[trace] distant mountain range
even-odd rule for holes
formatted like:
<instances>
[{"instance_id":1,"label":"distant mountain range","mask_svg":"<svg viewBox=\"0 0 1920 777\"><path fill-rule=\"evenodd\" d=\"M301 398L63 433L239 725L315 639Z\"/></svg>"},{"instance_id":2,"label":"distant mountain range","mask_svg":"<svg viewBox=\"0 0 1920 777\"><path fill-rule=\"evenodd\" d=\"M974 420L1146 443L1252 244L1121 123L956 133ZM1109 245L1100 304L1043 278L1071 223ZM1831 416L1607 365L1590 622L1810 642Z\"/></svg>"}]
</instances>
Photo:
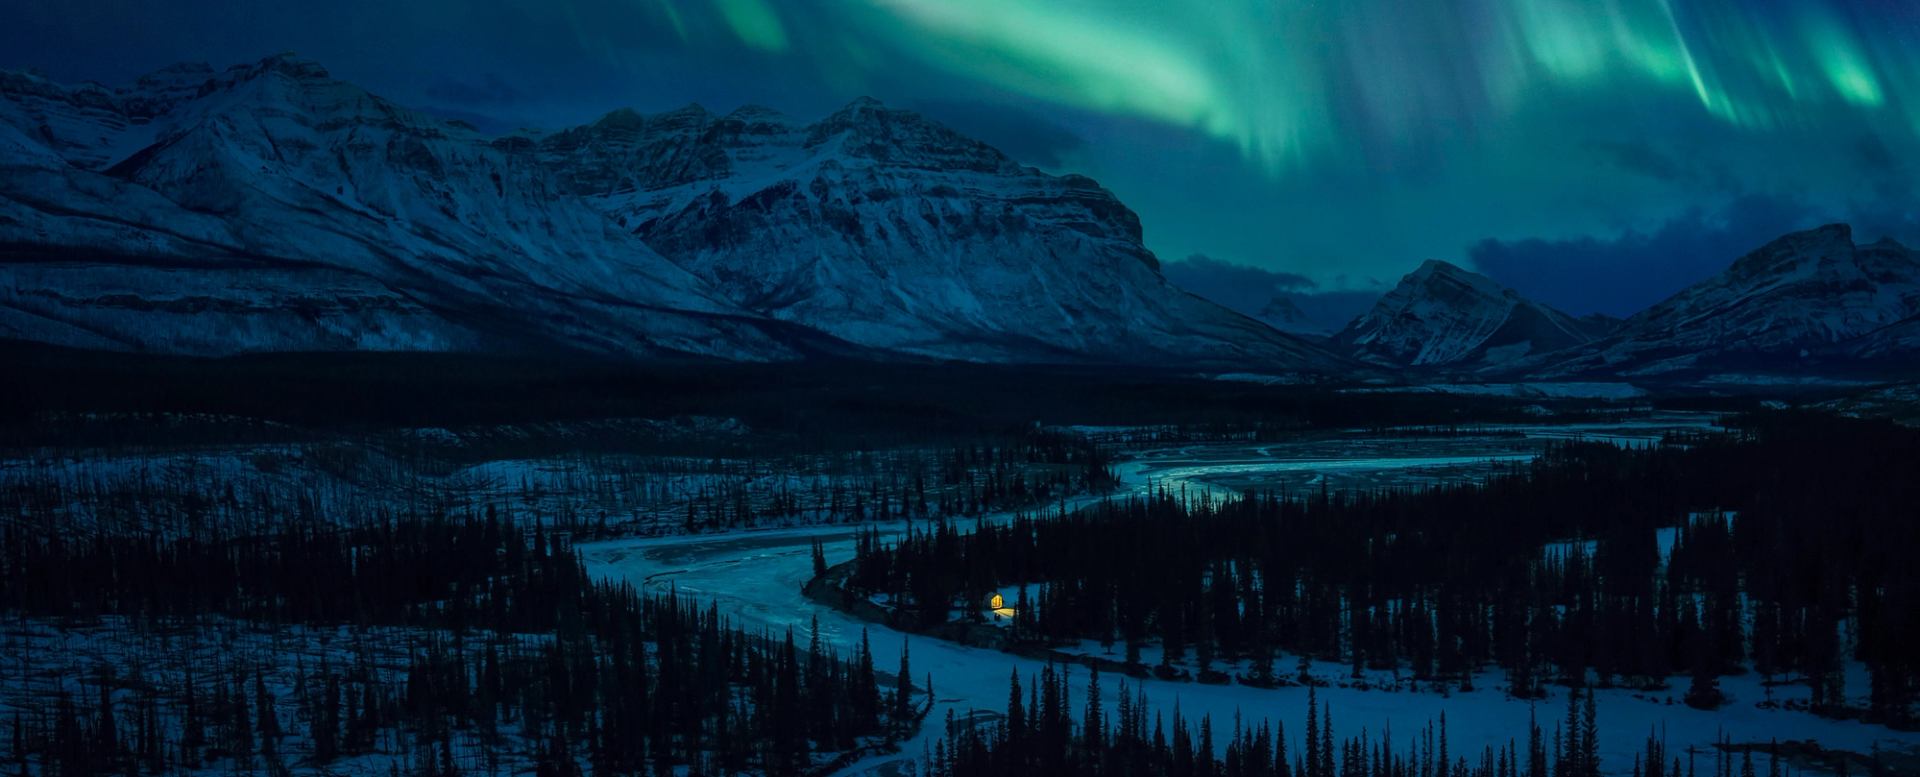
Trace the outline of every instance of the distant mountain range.
<instances>
[{"instance_id":1,"label":"distant mountain range","mask_svg":"<svg viewBox=\"0 0 1920 777\"><path fill-rule=\"evenodd\" d=\"M1857 246L1847 225L1831 225L1782 237L1736 260L1729 268L1625 320L1610 334L1584 346L1515 363L1510 368L1548 376L1608 374L1631 378L1672 378L1748 371L1797 373L1843 371L1890 358L1893 366L1915 367L1920 353L1920 254L1889 240Z\"/></svg>"},{"instance_id":2,"label":"distant mountain range","mask_svg":"<svg viewBox=\"0 0 1920 777\"><path fill-rule=\"evenodd\" d=\"M571 130L492 134L390 103L291 55L217 71L204 65L173 66L122 87L59 84L27 72L0 72L0 337L86 348L204 355L336 350L550 352L777 361L826 355L1029 363L1108 363L1374 379L1392 372L1449 379L1689 379L1753 372L1910 369L1920 350L1920 257L1891 241L1857 247L1844 225L1789 235L1735 262L1728 270L1624 321L1572 317L1451 264L1426 262L1353 322L1325 339L1282 332L1327 332L1326 317L1283 295L1238 314L1170 284L1143 243L1137 215L1089 178L1045 174L926 118L864 98L812 123L753 106L718 115L697 106L651 115L623 109Z\"/></svg>"},{"instance_id":3,"label":"distant mountain range","mask_svg":"<svg viewBox=\"0 0 1920 777\"><path fill-rule=\"evenodd\" d=\"M496 137L385 101L290 55L218 71L202 65L174 66L121 88L58 85L30 73L0 73L0 336L83 347L197 354L285 350L585 351L644 357L683 355L767 361L833 354L1020 362L1254 363L1315 372L1341 369L1342 359L1166 284L1142 241L1137 216L1088 178L1047 175L914 114L862 99L818 122L802 123L756 107L717 116L695 106L654 116L619 110L583 128Z\"/></svg>"},{"instance_id":4,"label":"distant mountain range","mask_svg":"<svg viewBox=\"0 0 1920 777\"><path fill-rule=\"evenodd\" d=\"M1405 277L1367 312L1332 337L1331 344L1368 361L1386 365L1416 367L1504 364L1526 356L1586 344L1604 334L1612 322L1602 319L1579 319L1529 300L1487 278L1442 261L1430 260Z\"/></svg>"},{"instance_id":5,"label":"distant mountain range","mask_svg":"<svg viewBox=\"0 0 1920 777\"><path fill-rule=\"evenodd\" d=\"M1728 269L1622 321L1572 317L1525 298L1487 278L1442 262L1429 261L1407 276L1369 311L1331 339L1334 348L1370 362L1474 378L1682 380L1847 373L1914 369L1920 360L1920 254L1891 241L1856 246L1847 225L1831 225L1784 236L1733 262Z\"/></svg>"}]
</instances>

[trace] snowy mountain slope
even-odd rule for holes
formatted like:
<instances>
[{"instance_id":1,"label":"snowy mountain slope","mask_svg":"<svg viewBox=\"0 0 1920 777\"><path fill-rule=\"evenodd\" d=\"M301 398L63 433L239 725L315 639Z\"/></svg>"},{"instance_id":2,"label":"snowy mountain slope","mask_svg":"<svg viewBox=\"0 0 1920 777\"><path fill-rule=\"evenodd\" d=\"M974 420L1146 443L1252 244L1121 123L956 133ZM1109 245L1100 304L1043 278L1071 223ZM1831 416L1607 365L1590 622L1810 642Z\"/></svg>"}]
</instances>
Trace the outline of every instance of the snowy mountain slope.
<instances>
[{"instance_id":1,"label":"snowy mountain slope","mask_svg":"<svg viewBox=\"0 0 1920 777\"><path fill-rule=\"evenodd\" d=\"M1547 356L1526 368L1549 374L1609 372L1627 376L1659 376L1730 367L1790 368L1795 365L1833 364L1850 359L1882 359L1920 352L1909 320L1920 314L1920 254L1891 241L1856 246L1847 225L1831 225L1782 237L1735 261L1728 269L1626 320L1615 333L1586 347Z\"/></svg>"},{"instance_id":2,"label":"snowy mountain slope","mask_svg":"<svg viewBox=\"0 0 1920 777\"><path fill-rule=\"evenodd\" d=\"M1835 353L1845 358L1864 360L1896 359L1920 353L1920 314L1872 331L1828 349L1822 353Z\"/></svg>"},{"instance_id":3,"label":"snowy mountain slope","mask_svg":"<svg viewBox=\"0 0 1920 777\"><path fill-rule=\"evenodd\" d=\"M1532 354L1560 349L1590 341L1604 323L1575 318L1523 297L1488 278L1439 260L1429 260L1404 278L1370 310L1333 337L1334 346L1349 349L1356 357L1382 364L1419 367L1472 366L1503 363Z\"/></svg>"},{"instance_id":4,"label":"snowy mountain slope","mask_svg":"<svg viewBox=\"0 0 1920 777\"><path fill-rule=\"evenodd\" d=\"M708 293L705 285L555 186L532 157L333 80L317 65L282 55L215 74L175 67L116 93L90 86L70 89L17 73L0 80L0 259L0 335L72 344L211 354L256 350L359 349L421 350L564 349L632 354L688 353L747 359L791 358L810 346L836 347L829 339L745 314ZM191 91L176 82L205 74Z\"/></svg>"},{"instance_id":5,"label":"snowy mountain slope","mask_svg":"<svg viewBox=\"0 0 1920 777\"><path fill-rule=\"evenodd\" d=\"M543 158L567 182L662 254L711 282L731 302L778 319L803 323L855 343L937 357L1012 361L1247 362L1307 369L1335 368L1340 361L1295 338L1168 285L1143 243L1138 218L1107 191L1083 176L1054 176L1022 167L998 151L919 116L865 98L809 125L754 106L718 116L696 106L653 116L618 111L586 126L533 139Z\"/></svg>"},{"instance_id":6,"label":"snowy mountain slope","mask_svg":"<svg viewBox=\"0 0 1920 777\"><path fill-rule=\"evenodd\" d=\"M21 156L1 142L5 157L0 174L0 337L41 341L76 347L214 354L251 350L448 349L476 347L472 334L368 274L253 252L227 222L213 215L186 210L151 189L72 166L42 146L40 157Z\"/></svg>"},{"instance_id":7,"label":"snowy mountain slope","mask_svg":"<svg viewBox=\"0 0 1920 777\"><path fill-rule=\"evenodd\" d=\"M1320 334L1314 330L1315 323L1310 317L1295 301L1284 295L1275 295L1256 313L1255 318L1279 330L1299 335Z\"/></svg>"},{"instance_id":8,"label":"snowy mountain slope","mask_svg":"<svg viewBox=\"0 0 1920 777\"><path fill-rule=\"evenodd\" d=\"M1133 213L1090 180L1023 169L991 148L913 115L863 100L820 122L805 125L756 107L718 117L696 106L652 117L620 110L585 128L494 137L399 106L331 77L319 65L285 55L217 72L202 65L176 65L123 88L60 85L29 73L0 73L0 336L81 345L207 354L293 349L568 349L644 355L678 353L756 360L879 349L931 357L1011 361L1256 362L1268 368L1326 369L1342 362L1315 348L1165 285Z\"/></svg>"}]
</instances>

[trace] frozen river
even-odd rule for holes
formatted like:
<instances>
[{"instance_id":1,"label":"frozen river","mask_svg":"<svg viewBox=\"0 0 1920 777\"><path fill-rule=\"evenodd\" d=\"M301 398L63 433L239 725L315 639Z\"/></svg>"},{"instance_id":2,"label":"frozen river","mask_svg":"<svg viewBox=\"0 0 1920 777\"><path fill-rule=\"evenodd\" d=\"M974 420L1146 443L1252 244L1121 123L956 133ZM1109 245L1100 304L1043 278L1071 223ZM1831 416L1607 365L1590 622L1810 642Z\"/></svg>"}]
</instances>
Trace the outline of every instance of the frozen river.
<instances>
[{"instance_id":1,"label":"frozen river","mask_svg":"<svg viewBox=\"0 0 1920 777\"><path fill-rule=\"evenodd\" d=\"M1004 710L1009 672L1037 673L1043 664L992 650L967 647L871 625L802 597L800 588L812 575L810 544L820 538L832 564L853 556L852 526L611 541L582 546L590 572L600 577L626 580L652 591L674 586L683 595L712 600L740 626L804 632L817 615L823 640L850 654L867 628L879 669L891 670L904 640L911 640L911 664L918 683L931 672L938 702L920 738L939 735L945 714ZM1481 475L1531 457L1552 440L1580 437L1654 443L1666 429L1704 425L1702 417L1676 416L1627 424L1511 427L1483 437L1360 437L1275 444L1192 445L1134 452L1117 466L1123 493L1161 487L1197 489L1290 488L1424 482ZM1755 707L1762 694L1755 677L1726 677L1722 687L1734 700L1716 713L1703 713L1678 704L1685 680L1655 697L1623 690L1600 692L1603 768L1624 774L1649 731L1666 731L1670 754L1708 745L1723 731L1737 741L1814 739L1826 746L1866 752L1877 742L1885 749L1920 748L1920 734L1898 734L1884 728ZM1321 698L1331 701L1337 734L1354 733L1360 725L1377 734L1384 727L1409 735L1446 711L1455 752L1474 760L1482 746L1524 739L1531 704L1506 698L1496 673L1481 673L1474 692L1437 693L1321 688ZM1154 708L1168 711L1176 701L1191 720L1211 714L1218 732L1234 718L1284 720L1290 739L1304 732L1305 688L1270 689L1127 679L1131 687L1144 687ZM922 740L914 740L898 755L872 758L849 769L849 774L898 774L922 753ZM1547 730L1565 709L1564 689L1537 704ZM1116 704L1121 677L1103 675L1103 699ZM1319 664L1315 673L1336 681L1345 677L1345 667ZM1083 694L1085 669L1074 667L1073 694ZM1849 691L1864 693L1865 676L1849 677ZM897 524L880 524L883 531L900 532ZM1285 670L1293 665L1285 657L1275 664Z\"/></svg>"}]
</instances>

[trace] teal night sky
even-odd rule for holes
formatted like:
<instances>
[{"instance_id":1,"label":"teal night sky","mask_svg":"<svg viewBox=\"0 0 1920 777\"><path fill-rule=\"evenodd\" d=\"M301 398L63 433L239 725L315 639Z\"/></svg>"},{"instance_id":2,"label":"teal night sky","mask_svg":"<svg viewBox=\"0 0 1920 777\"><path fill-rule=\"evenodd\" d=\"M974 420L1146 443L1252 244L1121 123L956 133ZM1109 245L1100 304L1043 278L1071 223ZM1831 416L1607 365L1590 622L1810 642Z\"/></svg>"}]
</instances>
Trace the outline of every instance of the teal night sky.
<instances>
[{"instance_id":1,"label":"teal night sky","mask_svg":"<svg viewBox=\"0 0 1920 777\"><path fill-rule=\"evenodd\" d=\"M695 101L720 111L752 101L811 118L861 93L920 110L995 143L1033 165L1094 175L1141 213L1151 247L1170 261L1194 254L1275 271L1279 283L1320 290L1371 288L1432 257L1469 264L1573 312L1627 312L1713 270L1772 235L1822 221L1851 220L1862 238L1916 238L1914 171L1920 146L1920 6L1908 3L1775 0L1406 0L1149 2L1134 0L442 0L409 4L358 0L300 5L228 0L16 0L0 13L0 67L36 67L60 79L117 82L185 58L222 66L287 48L323 62L336 74L402 101L498 127L579 123L622 104L655 111Z\"/></svg>"}]
</instances>

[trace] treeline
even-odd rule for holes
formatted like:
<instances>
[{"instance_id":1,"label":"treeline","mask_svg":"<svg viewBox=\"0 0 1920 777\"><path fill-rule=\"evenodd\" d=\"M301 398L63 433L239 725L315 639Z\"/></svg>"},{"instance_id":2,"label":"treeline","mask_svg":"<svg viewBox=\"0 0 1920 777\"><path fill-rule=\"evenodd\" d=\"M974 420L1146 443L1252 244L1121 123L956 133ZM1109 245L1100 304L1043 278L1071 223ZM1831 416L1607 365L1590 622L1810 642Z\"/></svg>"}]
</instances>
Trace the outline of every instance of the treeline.
<instances>
[{"instance_id":1,"label":"treeline","mask_svg":"<svg viewBox=\"0 0 1920 777\"><path fill-rule=\"evenodd\" d=\"M140 625L210 629L208 615L265 623L404 628L419 638L399 672L346 662L299 666L291 684L270 680L267 668L148 676L130 661L101 669L97 697L62 687L51 703L14 717L10 731L14 757L48 775L166 773L222 761L235 769L282 773L292 763L321 769L338 759L377 754L406 763L415 774L446 775L508 757L534 763L543 774L670 772L674 771L802 773L817 765L818 754L845 752L905 733L915 725L914 689L905 678L883 686L865 642L853 656L838 656L813 639L799 648L793 635L752 634L674 595L643 597L629 587L594 583L564 536L497 517L399 518L353 530L294 525L264 537L65 537L8 530L0 560L0 608L17 615L64 619L118 616Z\"/></svg>"},{"instance_id":2,"label":"treeline","mask_svg":"<svg viewBox=\"0 0 1920 777\"><path fill-rule=\"evenodd\" d=\"M269 421L328 438L329 432L405 428L537 427L607 419L736 418L760 440L790 443L784 452L892 448L1028 428L1037 418L1048 424L1210 426L1250 424L1299 429L1538 420L1525 406L1543 404L1563 412L1605 403L1412 393L1346 393L1338 387L1208 379L1181 368L1016 366L966 363L861 362L831 357L773 364L660 361L632 362L553 354L542 357L412 353L260 354L218 359L78 351L0 341L0 362L13 368L0 374L0 446L25 448L135 442L175 445L188 431L165 419L228 417ZM605 450L633 451L634 434L604 436ZM199 439L219 442L221 430L209 428ZM676 444L648 450L664 453L684 449ZM287 439L244 431L252 439ZM563 448L579 450L577 438Z\"/></svg>"},{"instance_id":3,"label":"treeline","mask_svg":"<svg viewBox=\"0 0 1920 777\"><path fill-rule=\"evenodd\" d=\"M1180 677L1189 652L1201 681L1226 682L1225 662L1245 662L1240 681L1260 686L1284 682L1271 666L1278 650L1351 665L1356 678L1366 669L1409 670L1416 679L1469 685L1475 672L1494 664L1506 671L1514 695L1536 696L1547 681L1662 687L1675 674L1691 674L1687 701L1707 708L1721 703L1716 678L1748 669L1805 680L1817 712L1848 713L1841 661L1851 655L1870 671L1867 717L1896 726L1915 726L1920 668L1920 566L1911 562L1920 534L1913 510L1920 495L1920 432L1880 423L1795 415L1748 418L1735 433L1678 436L1663 446L1633 449L1590 443L1567 443L1486 482L1358 493L1254 494L1221 500L1170 492L1106 503L1068 515L975 527L971 534L939 524L885 548L874 534L862 539L850 586L864 593L888 593L925 622L942 621L956 604L973 612L987 592L1012 584L1040 584L1016 601L1015 639L1047 644L1089 639L1124 643L1133 666L1151 643L1163 647L1158 674ZM1657 544L1661 528L1673 533L1668 559Z\"/></svg>"},{"instance_id":4,"label":"treeline","mask_svg":"<svg viewBox=\"0 0 1920 777\"><path fill-rule=\"evenodd\" d=\"M1112 485L1111 460L1103 449L1081 435L1033 429L1010 437L910 448L757 458L642 457L583 454L541 461L537 467L466 470L449 461L419 455L392 456L368 442L325 444L153 457L129 456L16 462L0 473L0 522L42 532L69 532L79 528L119 534L272 533L289 523L327 523L351 526L376 523L396 506L420 514L457 512L480 500L504 504L577 536L604 537L679 531L694 532L776 525L849 523L916 517L973 515L1044 505L1067 494L1103 490Z\"/></svg>"},{"instance_id":5,"label":"treeline","mask_svg":"<svg viewBox=\"0 0 1920 777\"><path fill-rule=\"evenodd\" d=\"M1547 730L1536 720L1529 721L1524 737L1466 752L1450 747L1445 714L1397 744L1391 729L1337 735L1333 709L1309 689L1304 730L1297 739L1289 737L1284 724L1234 719L1229 726L1217 727L1209 715L1192 722L1179 714L1151 713L1144 690L1135 695L1121 682L1116 714L1110 720L1103 709L1097 669L1086 685L1084 705L1076 719L1067 674L1048 667L1029 680L1025 695L1017 671L1012 678L1004 719L986 726L962 726L949 719L945 735L925 758L929 777L1407 777L1587 777L1630 772L1638 777L1697 777L1703 767L1708 777L1755 776L1754 746L1737 747L1721 741L1709 760L1669 753L1665 741L1651 733L1628 767L1601 762L1597 708L1591 693L1569 692L1564 720ZM1767 747L1765 774L1780 777L1789 771L1775 746ZM1876 754L1863 771L1873 776L1884 772ZM1840 774L1847 774L1847 756L1839 755Z\"/></svg>"},{"instance_id":6,"label":"treeline","mask_svg":"<svg viewBox=\"0 0 1920 777\"><path fill-rule=\"evenodd\" d=\"M1107 491L1114 483L1110 454L1081 435L1035 431L1015 443L954 445L936 452L904 451L887 454L915 458L905 466L891 466L883 475L859 477L865 487L837 479L804 492L783 486L762 504L756 505L745 490L720 483L712 491L704 487L686 504L684 528L687 532L754 527L768 522L845 523L936 517L959 517L1035 507L1072 494Z\"/></svg>"},{"instance_id":7,"label":"treeline","mask_svg":"<svg viewBox=\"0 0 1920 777\"><path fill-rule=\"evenodd\" d=\"M1303 434L1322 428L1295 421L1243 420L1208 424L1131 426L1079 430L1081 434L1103 445L1119 448L1148 448L1190 444L1268 442L1300 442ZM1355 439L1391 439L1500 438L1523 439L1526 434L1513 426L1526 421L1490 415L1488 421L1472 423L1433 423L1424 421L1408 425L1396 425L1376 419L1364 424L1338 430L1337 434ZM1615 409L1594 410L1566 408L1555 416L1561 422L1622 420L1630 416ZM1539 423L1540 418L1531 418L1532 423Z\"/></svg>"}]
</instances>

